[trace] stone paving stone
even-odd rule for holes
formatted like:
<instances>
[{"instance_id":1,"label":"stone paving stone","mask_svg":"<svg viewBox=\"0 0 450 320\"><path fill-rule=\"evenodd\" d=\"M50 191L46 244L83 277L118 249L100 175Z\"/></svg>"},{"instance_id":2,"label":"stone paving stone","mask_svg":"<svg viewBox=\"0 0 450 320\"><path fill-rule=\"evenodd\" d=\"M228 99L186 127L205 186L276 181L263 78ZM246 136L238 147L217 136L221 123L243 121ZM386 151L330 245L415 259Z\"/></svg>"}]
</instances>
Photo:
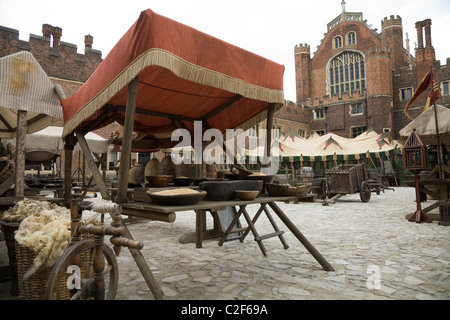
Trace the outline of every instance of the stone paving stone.
<instances>
[{"instance_id":1,"label":"stone paving stone","mask_svg":"<svg viewBox=\"0 0 450 320\"><path fill-rule=\"evenodd\" d=\"M142 253L168 299L183 300L237 300L330 300L450 300L450 235L448 227L438 225L437 221L430 223L409 222L405 217L416 209L414 188L399 187L378 195L373 194L369 202L363 204L357 194L343 196L334 204L324 206L320 203L278 204L310 242L334 268L335 272L326 272L275 215L274 216L280 229L285 231L284 236L289 246L287 250L283 248L278 238L263 240L269 254L264 258L252 237L248 236L243 243L231 241L218 246L218 239L205 240L201 249L196 248L194 243L181 244L177 241L181 235L195 230L195 213L178 213L175 223L169 223L145 220L127 225L134 239L145 242ZM119 273L119 286L116 298L120 300L153 300L153 296L128 250L123 249L118 259ZM271 225L262 215L256 226L260 234L273 232ZM0 299L11 299L4 281L0 286ZM5 256L4 241L0 241L0 263L5 264ZM253 213L257 206L247 206L248 211ZM207 217L208 226L212 226L212 217ZM379 288L373 285L379 277Z\"/></svg>"}]
</instances>

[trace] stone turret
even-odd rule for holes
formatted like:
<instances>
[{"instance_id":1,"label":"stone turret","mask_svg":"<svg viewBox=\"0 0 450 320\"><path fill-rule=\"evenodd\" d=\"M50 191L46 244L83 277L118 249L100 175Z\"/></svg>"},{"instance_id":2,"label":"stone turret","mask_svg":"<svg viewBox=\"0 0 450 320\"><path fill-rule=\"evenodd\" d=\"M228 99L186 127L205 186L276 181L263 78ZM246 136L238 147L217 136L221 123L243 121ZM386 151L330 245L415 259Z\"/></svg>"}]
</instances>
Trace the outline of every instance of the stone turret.
<instances>
[{"instance_id":1,"label":"stone turret","mask_svg":"<svg viewBox=\"0 0 450 320\"><path fill-rule=\"evenodd\" d=\"M403 46L403 35L402 18L398 16L391 15L389 19L386 17L381 21L382 31L382 46L390 49L390 53L393 64L392 66L394 71L398 71L399 69L403 67L407 64L405 52Z\"/></svg>"},{"instance_id":2,"label":"stone turret","mask_svg":"<svg viewBox=\"0 0 450 320\"><path fill-rule=\"evenodd\" d=\"M305 103L307 98L310 97L311 57L310 59L310 46L307 44L300 44L295 46L294 52L295 54L295 62L296 82L297 86L296 90L297 100L297 104L301 104Z\"/></svg>"}]
</instances>

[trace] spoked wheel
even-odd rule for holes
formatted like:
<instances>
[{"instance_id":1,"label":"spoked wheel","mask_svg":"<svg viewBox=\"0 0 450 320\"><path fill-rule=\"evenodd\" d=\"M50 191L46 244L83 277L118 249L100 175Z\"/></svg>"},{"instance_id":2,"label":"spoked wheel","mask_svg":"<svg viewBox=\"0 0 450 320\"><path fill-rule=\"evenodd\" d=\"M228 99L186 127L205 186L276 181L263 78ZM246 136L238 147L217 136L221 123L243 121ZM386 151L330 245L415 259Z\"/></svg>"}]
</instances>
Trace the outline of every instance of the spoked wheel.
<instances>
[{"instance_id":1,"label":"spoked wheel","mask_svg":"<svg viewBox=\"0 0 450 320\"><path fill-rule=\"evenodd\" d=\"M95 244L94 240L84 240L71 246L58 261L53 268L49 278L46 293L46 299L55 300L67 300L65 299L76 300L85 299L93 294L95 295L94 274L94 268ZM103 272L104 278L104 289L105 287L104 299L109 300L114 300L118 289L118 266L114 251L105 244L102 244L104 263L105 267Z\"/></svg>"},{"instance_id":2,"label":"spoked wheel","mask_svg":"<svg viewBox=\"0 0 450 320\"><path fill-rule=\"evenodd\" d=\"M370 200L371 196L371 189L370 185L368 181L364 181L361 183L360 190L360 198L362 202L367 202Z\"/></svg>"}]
</instances>

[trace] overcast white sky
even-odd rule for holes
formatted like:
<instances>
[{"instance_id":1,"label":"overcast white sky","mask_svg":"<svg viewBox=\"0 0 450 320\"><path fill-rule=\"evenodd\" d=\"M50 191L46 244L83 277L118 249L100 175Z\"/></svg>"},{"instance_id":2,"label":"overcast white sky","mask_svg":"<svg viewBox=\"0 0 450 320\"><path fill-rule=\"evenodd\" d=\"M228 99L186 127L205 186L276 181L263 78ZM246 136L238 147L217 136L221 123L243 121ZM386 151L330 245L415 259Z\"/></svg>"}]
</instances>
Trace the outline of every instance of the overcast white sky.
<instances>
[{"instance_id":1,"label":"overcast white sky","mask_svg":"<svg viewBox=\"0 0 450 320\"><path fill-rule=\"evenodd\" d=\"M74 1L56 0L0 0L0 25L19 30L19 39L28 41L30 34L42 35L42 24L46 23L63 28L62 41L77 45L79 54L84 52L84 35L89 34L94 36L93 48L102 51L103 59L121 37L137 19L141 11L148 9L240 47L272 60L285 66L284 89L286 99L295 101L294 45L301 43L309 43L313 54L327 30L327 24L342 12L341 0L187 0L80 0ZM450 29L450 0L346 0L346 12L362 12L365 20L380 32L382 19L391 15L398 15L402 16L404 37L408 32L412 51L417 40L415 22L429 18L432 19L432 42L441 65L445 65L450 53L449 33Z\"/></svg>"}]
</instances>

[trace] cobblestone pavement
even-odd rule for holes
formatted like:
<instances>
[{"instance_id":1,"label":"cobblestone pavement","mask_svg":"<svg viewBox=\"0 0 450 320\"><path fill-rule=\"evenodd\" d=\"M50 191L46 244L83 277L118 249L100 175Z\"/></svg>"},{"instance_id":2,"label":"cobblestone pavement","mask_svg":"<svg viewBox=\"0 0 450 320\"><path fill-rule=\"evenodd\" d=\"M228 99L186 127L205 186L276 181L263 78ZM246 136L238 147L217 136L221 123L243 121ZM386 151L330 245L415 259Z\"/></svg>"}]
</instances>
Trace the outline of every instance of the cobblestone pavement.
<instances>
[{"instance_id":1,"label":"cobblestone pavement","mask_svg":"<svg viewBox=\"0 0 450 320\"><path fill-rule=\"evenodd\" d=\"M196 248L194 243L179 244L179 236L195 230L195 216L193 212L178 212L175 223L169 223L145 220L127 225L135 240L144 242L143 254L155 277L159 282L167 299L178 300L348 300L448 300L450 296L450 238L449 227L439 225L437 221L430 223L409 222L405 217L416 209L414 188L399 187L377 195L373 193L369 203L361 202L358 194L342 196L335 204L324 206L320 203L278 204L311 243L334 268L333 272L326 272L314 258L283 224L275 217L279 228L285 231L285 238L290 247L285 250L277 237L263 240L269 254L265 258L250 234L243 242L235 241L226 242L220 247L217 239L204 240L202 249ZM128 250L122 249L118 262L120 275L117 300L154 300L152 294ZM268 220L263 214L255 225L260 234L274 232ZM4 284L0 283L0 299L8 299ZM257 206L248 206L249 212L255 212ZM208 227L212 225L212 219L208 218ZM438 215L438 210L433 210L434 217ZM429 206L430 200L422 205ZM5 246L2 240L0 248Z\"/></svg>"}]
</instances>

